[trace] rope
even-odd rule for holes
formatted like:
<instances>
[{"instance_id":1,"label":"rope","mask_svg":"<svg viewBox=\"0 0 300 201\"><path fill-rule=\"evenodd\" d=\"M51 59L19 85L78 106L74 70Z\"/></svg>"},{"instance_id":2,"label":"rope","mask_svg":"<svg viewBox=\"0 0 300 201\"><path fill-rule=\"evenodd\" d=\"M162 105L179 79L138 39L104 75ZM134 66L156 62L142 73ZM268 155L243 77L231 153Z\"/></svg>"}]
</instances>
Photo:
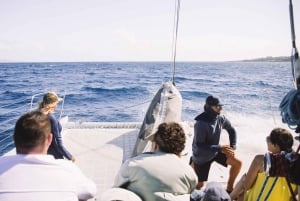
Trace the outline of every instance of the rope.
<instances>
[{"instance_id":1,"label":"rope","mask_svg":"<svg viewBox=\"0 0 300 201\"><path fill-rule=\"evenodd\" d=\"M295 42L295 38L296 38L295 34L294 21L293 9L292 0L288 1L290 2L289 6L290 20L291 31L292 43L293 47L296 47Z\"/></svg>"},{"instance_id":2,"label":"rope","mask_svg":"<svg viewBox=\"0 0 300 201\"><path fill-rule=\"evenodd\" d=\"M175 9L173 31L172 51L172 61L173 59L172 66L172 76L171 80L174 85L175 85L174 77L175 75L175 66L176 56L177 42L178 28L179 20L180 4L180 0L175 0Z\"/></svg>"},{"instance_id":3,"label":"rope","mask_svg":"<svg viewBox=\"0 0 300 201\"><path fill-rule=\"evenodd\" d=\"M300 90L291 89L288 93L287 93L281 102L279 107L282 118L283 123L287 123L290 128L295 130L296 128L296 126L300 125Z\"/></svg>"}]
</instances>

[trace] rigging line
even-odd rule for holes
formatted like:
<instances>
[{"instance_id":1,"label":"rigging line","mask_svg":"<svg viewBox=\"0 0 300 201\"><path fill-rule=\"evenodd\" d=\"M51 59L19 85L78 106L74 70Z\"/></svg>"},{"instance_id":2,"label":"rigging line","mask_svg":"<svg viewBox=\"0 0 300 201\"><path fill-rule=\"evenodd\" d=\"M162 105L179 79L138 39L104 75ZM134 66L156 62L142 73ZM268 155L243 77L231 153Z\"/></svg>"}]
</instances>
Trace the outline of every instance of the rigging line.
<instances>
[{"instance_id":1,"label":"rigging line","mask_svg":"<svg viewBox=\"0 0 300 201\"><path fill-rule=\"evenodd\" d=\"M122 108L125 109L126 109L134 107L145 104L150 102L152 100L147 100L138 104L133 105L125 107Z\"/></svg>"},{"instance_id":2,"label":"rigging line","mask_svg":"<svg viewBox=\"0 0 300 201\"><path fill-rule=\"evenodd\" d=\"M295 40L296 36L295 38L295 34L294 21L293 8L292 0L288 1L290 2L289 6L290 16L290 23L291 29L292 45L294 49L296 47Z\"/></svg>"},{"instance_id":3,"label":"rigging line","mask_svg":"<svg viewBox=\"0 0 300 201\"><path fill-rule=\"evenodd\" d=\"M177 42L178 28L179 20L180 4L180 0L175 0L175 9L173 29L173 33L172 50L172 78L171 80L174 85L175 85L174 77L175 75L175 70L176 52Z\"/></svg>"},{"instance_id":4,"label":"rigging line","mask_svg":"<svg viewBox=\"0 0 300 201\"><path fill-rule=\"evenodd\" d=\"M294 20L293 7L292 0L289 0L289 5L290 23L291 31L292 45L292 49L291 62L292 72L295 88L298 89L298 87L300 80L297 79L300 79L298 74L300 73L295 71L299 71L300 66L298 59L299 59L299 55L296 46L296 41L295 43L296 38L295 33Z\"/></svg>"}]
</instances>

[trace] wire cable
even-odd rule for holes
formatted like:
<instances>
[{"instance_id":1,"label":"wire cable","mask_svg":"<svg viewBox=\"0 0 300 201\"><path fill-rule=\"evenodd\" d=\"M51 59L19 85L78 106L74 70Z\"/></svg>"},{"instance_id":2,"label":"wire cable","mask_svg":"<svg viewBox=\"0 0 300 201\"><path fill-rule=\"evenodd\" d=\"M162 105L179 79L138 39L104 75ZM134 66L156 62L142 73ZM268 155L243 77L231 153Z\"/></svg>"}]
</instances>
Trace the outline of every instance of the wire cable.
<instances>
[{"instance_id":1,"label":"wire cable","mask_svg":"<svg viewBox=\"0 0 300 201\"><path fill-rule=\"evenodd\" d=\"M290 23L291 30L292 46L291 61L292 73L294 82L294 86L297 90L300 84L300 67L299 54L296 45L296 37L295 33L294 20L293 7L292 0L289 0L289 5Z\"/></svg>"},{"instance_id":2,"label":"wire cable","mask_svg":"<svg viewBox=\"0 0 300 201\"><path fill-rule=\"evenodd\" d=\"M178 28L179 22L180 4L180 0L175 0L175 7L174 18L173 33L172 50L172 70L171 68L172 73L171 80L174 85L175 85L174 76L175 78L176 60L176 56L177 42Z\"/></svg>"}]
</instances>

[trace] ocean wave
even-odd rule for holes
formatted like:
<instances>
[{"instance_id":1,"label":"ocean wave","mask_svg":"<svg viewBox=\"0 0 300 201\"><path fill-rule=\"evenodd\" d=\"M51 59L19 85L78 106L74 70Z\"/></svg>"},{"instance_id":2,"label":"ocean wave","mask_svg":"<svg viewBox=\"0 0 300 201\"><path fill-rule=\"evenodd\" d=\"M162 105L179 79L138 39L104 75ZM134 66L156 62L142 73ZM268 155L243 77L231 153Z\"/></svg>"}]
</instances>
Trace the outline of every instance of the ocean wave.
<instances>
[{"instance_id":1,"label":"ocean wave","mask_svg":"<svg viewBox=\"0 0 300 201\"><path fill-rule=\"evenodd\" d=\"M13 107L19 112L16 118L29 109L29 104L32 94L41 93L35 98L33 108L37 107L37 102L42 99L43 92L55 91L61 96L65 95L64 105L58 105L55 115L59 116L61 108L63 108L63 116L67 115L71 121L101 121L105 122L114 121L120 122L125 121L142 122L145 114L153 97L164 81L170 80L170 64L165 62L54 62L50 63L0 63L1 84L0 95L0 106L16 103ZM256 119L261 116L268 118L280 119L278 108L279 104L287 92L293 88L290 70L290 63L276 63L266 62L262 63L246 62L178 62L174 81L183 98L182 111L182 120L193 121L194 117L202 111L205 99L210 94L219 96L225 104L223 110L225 114L234 114L231 119L234 124L259 123ZM5 120L15 113L7 109L0 108L0 119ZM4 126L13 127L16 119ZM25 108L19 109L24 104ZM6 135L11 134L11 129ZM25 99L25 103L19 102ZM253 126L260 127L260 124Z\"/></svg>"},{"instance_id":2,"label":"ocean wave","mask_svg":"<svg viewBox=\"0 0 300 201\"><path fill-rule=\"evenodd\" d=\"M175 82L183 82L183 83L191 81L190 82L202 83L206 83L213 82L213 81L214 80L201 78L197 77L199 78L195 77L190 77L192 76L186 77L177 76L174 78Z\"/></svg>"},{"instance_id":3,"label":"ocean wave","mask_svg":"<svg viewBox=\"0 0 300 201\"><path fill-rule=\"evenodd\" d=\"M128 87L112 88L94 87L83 87L82 90L85 91L90 92L94 92L98 93L102 95L132 95L148 93L147 89L142 87Z\"/></svg>"},{"instance_id":4,"label":"ocean wave","mask_svg":"<svg viewBox=\"0 0 300 201\"><path fill-rule=\"evenodd\" d=\"M150 102L163 82L169 79L170 73L170 64L165 62L56 62L54 63L18 63L0 64L1 77L0 104L4 104L15 99L29 97L35 93L42 93L50 90L55 91L59 94L66 94L64 109L74 118L80 118L86 110L95 113L88 116L88 120L94 120L93 116L102 113L116 117L121 108L127 108L127 112L135 121L136 109L145 111L149 106L143 102ZM277 106L283 97L291 88L291 75L287 73L290 68L289 63L263 63L221 62L217 63L203 62L178 62L174 81L183 98L183 113L195 112L209 94L220 96L223 101L228 103L226 107L237 111L242 108L246 112L251 112L263 113L265 109L277 112ZM73 110L74 104L78 113Z\"/></svg>"},{"instance_id":5,"label":"ocean wave","mask_svg":"<svg viewBox=\"0 0 300 201\"><path fill-rule=\"evenodd\" d=\"M210 96L210 94L206 92L196 91L180 91L181 94L184 99L189 100L194 100L196 98L206 98L209 94Z\"/></svg>"},{"instance_id":6,"label":"ocean wave","mask_svg":"<svg viewBox=\"0 0 300 201\"><path fill-rule=\"evenodd\" d=\"M7 101L19 102L19 100L24 100L22 99L30 100L30 96L27 93L23 92L19 92L7 90L6 91L0 92L1 100L1 101L5 101L9 100Z\"/></svg>"}]
</instances>

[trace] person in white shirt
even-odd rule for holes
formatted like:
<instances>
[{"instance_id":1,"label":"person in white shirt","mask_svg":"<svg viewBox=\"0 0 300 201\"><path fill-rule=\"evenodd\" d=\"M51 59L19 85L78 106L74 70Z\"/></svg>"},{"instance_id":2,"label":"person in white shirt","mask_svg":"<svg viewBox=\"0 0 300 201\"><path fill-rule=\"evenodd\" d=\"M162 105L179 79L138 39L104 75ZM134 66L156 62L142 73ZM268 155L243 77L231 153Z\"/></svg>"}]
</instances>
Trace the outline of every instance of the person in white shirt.
<instances>
[{"instance_id":1,"label":"person in white shirt","mask_svg":"<svg viewBox=\"0 0 300 201\"><path fill-rule=\"evenodd\" d=\"M61 159L56 159L51 155L47 155L47 151L52 141L51 126L48 116L38 111L36 111L27 113L20 117L16 123L13 137L17 154L9 156L4 156L0 157L0 200L11 201L41 201L66 200L71 201L86 200L94 197L96 193L96 186L94 182L86 177L76 165L69 161Z\"/></svg>"},{"instance_id":2,"label":"person in white shirt","mask_svg":"<svg viewBox=\"0 0 300 201\"><path fill-rule=\"evenodd\" d=\"M181 158L181 153L185 147L186 137L183 128L177 123L171 122L169 123L164 123L160 124L152 142L152 152L143 153L126 161L122 166L118 174L115 179L114 186L124 188L137 194L142 200L149 201L159 201L190 200L190 194L195 188L198 181L196 174L191 166L184 162Z\"/></svg>"}]
</instances>

